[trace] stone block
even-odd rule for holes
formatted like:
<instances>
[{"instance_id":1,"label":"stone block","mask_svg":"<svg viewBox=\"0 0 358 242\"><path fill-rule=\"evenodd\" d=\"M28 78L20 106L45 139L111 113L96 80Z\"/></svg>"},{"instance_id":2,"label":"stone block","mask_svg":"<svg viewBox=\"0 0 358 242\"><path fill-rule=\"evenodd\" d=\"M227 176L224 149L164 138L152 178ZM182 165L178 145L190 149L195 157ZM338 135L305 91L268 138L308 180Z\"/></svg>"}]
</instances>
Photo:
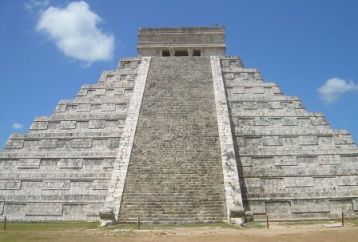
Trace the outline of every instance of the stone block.
<instances>
[{"instance_id":1,"label":"stone block","mask_svg":"<svg viewBox=\"0 0 358 242\"><path fill-rule=\"evenodd\" d=\"M299 109L303 108L302 103L301 101L282 101L281 104L283 108L292 109Z\"/></svg>"},{"instance_id":2,"label":"stone block","mask_svg":"<svg viewBox=\"0 0 358 242\"><path fill-rule=\"evenodd\" d=\"M258 146L262 146L262 137L260 136L246 136L245 139L246 146L256 147Z\"/></svg>"},{"instance_id":3,"label":"stone block","mask_svg":"<svg viewBox=\"0 0 358 242\"><path fill-rule=\"evenodd\" d=\"M334 145L334 141L333 136L318 136L318 143L321 147L324 146L322 147L327 146L332 146Z\"/></svg>"},{"instance_id":4,"label":"stone block","mask_svg":"<svg viewBox=\"0 0 358 242\"><path fill-rule=\"evenodd\" d=\"M282 140L283 139L279 136L264 136L262 139L263 145L266 146L281 146L283 145Z\"/></svg>"},{"instance_id":5,"label":"stone block","mask_svg":"<svg viewBox=\"0 0 358 242\"><path fill-rule=\"evenodd\" d=\"M77 107L76 111L79 112L89 112L91 108L91 104L87 103L81 103L83 104L78 104Z\"/></svg>"},{"instance_id":6,"label":"stone block","mask_svg":"<svg viewBox=\"0 0 358 242\"><path fill-rule=\"evenodd\" d=\"M41 162L41 160L39 159L21 159L18 161L18 165L17 168L20 169L36 169L40 168Z\"/></svg>"},{"instance_id":7,"label":"stone block","mask_svg":"<svg viewBox=\"0 0 358 242\"><path fill-rule=\"evenodd\" d=\"M253 165L252 158L250 157L244 156L246 157L239 157L239 159L241 162L242 167L252 167Z\"/></svg>"},{"instance_id":8,"label":"stone block","mask_svg":"<svg viewBox=\"0 0 358 242\"><path fill-rule=\"evenodd\" d=\"M101 108L102 105L98 103L94 104L92 104L91 107L90 111L94 112L98 112L102 109Z\"/></svg>"},{"instance_id":9,"label":"stone block","mask_svg":"<svg viewBox=\"0 0 358 242\"><path fill-rule=\"evenodd\" d=\"M25 215L28 216L62 216L63 207L62 209L62 207L63 205L59 203L45 203L41 202L43 203L27 203L25 210Z\"/></svg>"},{"instance_id":10,"label":"stone block","mask_svg":"<svg viewBox=\"0 0 358 242\"><path fill-rule=\"evenodd\" d=\"M70 181L68 180L44 180L42 183L41 188L42 186L42 190L66 190L70 189Z\"/></svg>"},{"instance_id":11,"label":"stone block","mask_svg":"<svg viewBox=\"0 0 358 242\"><path fill-rule=\"evenodd\" d=\"M248 203L250 204L250 208L251 210L254 215L259 214L265 214L266 212L265 202L263 201L256 201L250 200Z\"/></svg>"},{"instance_id":12,"label":"stone block","mask_svg":"<svg viewBox=\"0 0 358 242\"><path fill-rule=\"evenodd\" d=\"M243 102L243 109L248 110L255 110L257 109L256 104L255 102Z\"/></svg>"},{"instance_id":13,"label":"stone block","mask_svg":"<svg viewBox=\"0 0 358 242\"><path fill-rule=\"evenodd\" d=\"M297 158L297 162L299 165L306 166L304 165L308 166L317 165L318 163L318 156L314 155L310 155L302 154L303 155L298 155Z\"/></svg>"},{"instance_id":14,"label":"stone block","mask_svg":"<svg viewBox=\"0 0 358 242\"><path fill-rule=\"evenodd\" d=\"M251 211L245 211L245 223L250 223L254 221L253 212Z\"/></svg>"},{"instance_id":15,"label":"stone block","mask_svg":"<svg viewBox=\"0 0 358 242\"><path fill-rule=\"evenodd\" d=\"M99 216L101 219L101 226L104 227L109 225L113 225L116 221L115 216L113 210L114 209L108 208L102 208L99 212Z\"/></svg>"},{"instance_id":16,"label":"stone block","mask_svg":"<svg viewBox=\"0 0 358 242\"><path fill-rule=\"evenodd\" d=\"M0 190L17 190L21 189L21 180L0 180Z\"/></svg>"},{"instance_id":17,"label":"stone block","mask_svg":"<svg viewBox=\"0 0 358 242\"><path fill-rule=\"evenodd\" d=\"M341 164L341 159L339 155L319 155L318 157L318 161L320 165L330 165Z\"/></svg>"},{"instance_id":18,"label":"stone block","mask_svg":"<svg viewBox=\"0 0 358 242\"><path fill-rule=\"evenodd\" d=\"M83 164L83 159L60 159L57 163L57 167L60 169L81 169Z\"/></svg>"},{"instance_id":19,"label":"stone block","mask_svg":"<svg viewBox=\"0 0 358 242\"><path fill-rule=\"evenodd\" d=\"M342 164L343 163L353 163L358 161L358 151L357 153L349 154L341 154L340 156Z\"/></svg>"},{"instance_id":20,"label":"stone block","mask_svg":"<svg viewBox=\"0 0 358 242\"><path fill-rule=\"evenodd\" d=\"M5 147L7 149L22 149L24 145L24 140L22 139L9 139Z\"/></svg>"},{"instance_id":21,"label":"stone block","mask_svg":"<svg viewBox=\"0 0 358 242\"><path fill-rule=\"evenodd\" d=\"M279 177L264 177L266 178L261 178L262 184L264 194L268 194L283 193L287 192L284 179Z\"/></svg>"},{"instance_id":22,"label":"stone block","mask_svg":"<svg viewBox=\"0 0 358 242\"><path fill-rule=\"evenodd\" d=\"M258 156L256 157L252 157L251 160L253 166L259 168L266 168L274 166L274 157L272 156Z\"/></svg>"},{"instance_id":23,"label":"stone block","mask_svg":"<svg viewBox=\"0 0 358 242\"><path fill-rule=\"evenodd\" d=\"M328 200L292 200L291 203L291 207L292 213L325 213L330 212L330 209Z\"/></svg>"},{"instance_id":24,"label":"stone block","mask_svg":"<svg viewBox=\"0 0 358 242\"><path fill-rule=\"evenodd\" d=\"M243 218L244 216L244 210L242 206L236 206L230 209L230 218Z\"/></svg>"},{"instance_id":25,"label":"stone block","mask_svg":"<svg viewBox=\"0 0 358 242\"><path fill-rule=\"evenodd\" d=\"M314 181L313 181L315 185L316 188L321 190L323 192L332 192L337 185L336 182L336 177L334 176L319 176L317 177L313 177Z\"/></svg>"},{"instance_id":26,"label":"stone block","mask_svg":"<svg viewBox=\"0 0 358 242\"><path fill-rule=\"evenodd\" d=\"M48 127L48 122L46 121L34 121L32 124L31 128L29 129L34 130L46 130Z\"/></svg>"},{"instance_id":27,"label":"stone block","mask_svg":"<svg viewBox=\"0 0 358 242\"><path fill-rule=\"evenodd\" d=\"M116 111L116 109L115 104L102 104L101 111L104 112L111 112Z\"/></svg>"},{"instance_id":28,"label":"stone block","mask_svg":"<svg viewBox=\"0 0 358 242\"><path fill-rule=\"evenodd\" d=\"M48 130L55 130L59 129L60 125L60 122L58 121L54 121L56 122L48 122Z\"/></svg>"},{"instance_id":29,"label":"stone block","mask_svg":"<svg viewBox=\"0 0 358 242\"><path fill-rule=\"evenodd\" d=\"M57 139L44 139L40 141L39 149L40 148L57 148Z\"/></svg>"},{"instance_id":30,"label":"stone block","mask_svg":"<svg viewBox=\"0 0 358 242\"><path fill-rule=\"evenodd\" d=\"M264 94L265 92L263 87L257 86L253 88L253 93L256 94Z\"/></svg>"},{"instance_id":31,"label":"stone block","mask_svg":"<svg viewBox=\"0 0 358 242\"><path fill-rule=\"evenodd\" d=\"M76 121L61 121L60 127L65 130L66 129L75 129L76 127Z\"/></svg>"},{"instance_id":32,"label":"stone block","mask_svg":"<svg viewBox=\"0 0 358 242\"><path fill-rule=\"evenodd\" d=\"M353 209L354 211L358 211L358 198L354 198L352 199Z\"/></svg>"},{"instance_id":33,"label":"stone block","mask_svg":"<svg viewBox=\"0 0 358 242\"><path fill-rule=\"evenodd\" d=\"M306 135L308 136L299 136L299 144L302 145L318 145L318 137L316 136L310 135Z\"/></svg>"},{"instance_id":34,"label":"stone block","mask_svg":"<svg viewBox=\"0 0 358 242\"><path fill-rule=\"evenodd\" d=\"M245 181L246 187L251 188L260 188L261 186L261 179L259 178L246 178Z\"/></svg>"},{"instance_id":35,"label":"stone block","mask_svg":"<svg viewBox=\"0 0 358 242\"><path fill-rule=\"evenodd\" d=\"M87 95L87 91L89 90L81 88L77 94L77 96L86 96Z\"/></svg>"},{"instance_id":36,"label":"stone block","mask_svg":"<svg viewBox=\"0 0 358 242\"><path fill-rule=\"evenodd\" d=\"M93 139L92 143L92 147L95 148L99 148L99 147L103 148L107 148L108 147L108 143L110 142L108 138L104 138L98 139L100 138L97 138Z\"/></svg>"},{"instance_id":37,"label":"stone block","mask_svg":"<svg viewBox=\"0 0 358 242\"><path fill-rule=\"evenodd\" d=\"M278 156L274 158L275 162L275 165L278 166L297 166L298 164L297 165L297 160L296 156Z\"/></svg>"},{"instance_id":38,"label":"stone block","mask_svg":"<svg viewBox=\"0 0 358 242\"><path fill-rule=\"evenodd\" d=\"M128 106L128 104L126 103L122 103L120 104L115 104L115 110L118 111L122 111L127 110Z\"/></svg>"},{"instance_id":39,"label":"stone block","mask_svg":"<svg viewBox=\"0 0 358 242\"><path fill-rule=\"evenodd\" d=\"M103 205L103 203L89 203L91 204L86 204L84 208L84 213L86 216L87 217L95 217L96 221L97 220L99 216L99 212Z\"/></svg>"},{"instance_id":40,"label":"stone block","mask_svg":"<svg viewBox=\"0 0 358 242\"><path fill-rule=\"evenodd\" d=\"M92 189L95 190L107 190L108 188L108 180L94 180L92 183Z\"/></svg>"},{"instance_id":41,"label":"stone block","mask_svg":"<svg viewBox=\"0 0 358 242\"><path fill-rule=\"evenodd\" d=\"M121 138L110 138L108 141L108 148L117 148L119 147L120 139Z\"/></svg>"},{"instance_id":42,"label":"stone block","mask_svg":"<svg viewBox=\"0 0 358 242\"><path fill-rule=\"evenodd\" d=\"M72 143L71 146L73 148L91 148L92 146L92 139L73 139L71 143Z\"/></svg>"},{"instance_id":43,"label":"stone block","mask_svg":"<svg viewBox=\"0 0 358 242\"><path fill-rule=\"evenodd\" d=\"M282 126L283 122L283 118L281 117L272 117L268 118L269 125L272 126Z\"/></svg>"},{"instance_id":44,"label":"stone block","mask_svg":"<svg viewBox=\"0 0 358 242\"><path fill-rule=\"evenodd\" d=\"M128 96L132 95L133 91L133 88L125 88L124 91L124 95Z\"/></svg>"},{"instance_id":45,"label":"stone block","mask_svg":"<svg viewBox=\"0 0 358 242\"><path fill-rule=\"evenodd\" d=\"M347 213L351 213L354 211L353 208L353 204L352 199L350 199L346 198L348 199L334 200L330 200L329 203L330 213L340 214L343 210L344 211Z\"/></svg>"},{"instance_id":46,"label":"stone block","mask_svg":"<svg viewBox=\"0 0 358 242\"><path fill-rule=\"evenodd\" d=\"M62 112L60 113L66 112L66 110L67 104L58 104L56 108L56 112Z\"/></svg>"},{"instance_id":47,"label":"stone block","mask_svg":"<svg viewBox=\"0 0 358 242\"><path fill-rule=\"evenodd\" d=\"M75 112L77 109L78 105L76 104L67 104L66 111L71 112Z\"/></svg>"},{"instance_id":48,"label":"stone block","mask_svg":"<svg viewBox=\"0 0 358 242\"><path fill-rule=\"evenodd\" d=\"M337 182L337 185L340 186L358 186L358 176L340 176L336 178Z\"/></svg>"},{"instance_id":49,"label":"stone block","mask_svg":"<svg viewBox=\"0 0 358 242\"><path fill-rule=\"evenodd\" d=\"M0 202L0 215L3 215L4 211L4 207L5 203L4 202Z\"/></svg>"},{"instance_id":50,"label":"stone block","mask_svg":"<svg viewBox=\"0 0 358 242\"><path fill-rule=\"evenodd\" d=\"M105 128L105 120L90 120L89 123L89 128L92 129L101 129Z\"/></svg>"},{"instance_id":51,"label":"stone block","mask_svg":"<svg viewBox=\"0 0 358 242\"><path fill-rule=\"evenodd\" d=\"M265 205L266 214L270 216L270 215L275 217L279 216L283 216L281 215L288 217L291 213L291 205L289 201L278 201L274 202L266 202Z\"/></svg>"},{"instance_id":52,"label":"stone block","mask_svg":"<svg viewBox=\"0 0 358 242\"><path fill-rule=\"evenodd\" d=\"M88 125L90 123L87 121L77 121L76 125L76 129L88 129Z\"/></svg>"},{"instance_id":53,"label":"stone block","mask_svg":"<svg viewBox=\"0 0 358 242\"><path fill-rule=\"evenodd\" d=\"M299 187L313 187L315 186L314 181L315 180L311 177L286 177L284 178L285 186L286 188Z\"/></svg>"},{"instance_id":54,"label":"stone block","mask_svg":"<svg viewBox=\"0 0 358 242\"><path fill-rule=\"evenodd\" d=\"M254 120L254 125L257 126L267 126L269 125L269 121L267 117L255 117Z\"/></svg>"},{"instance_id":55,"label":"stone block","mask_svg":"<svg viewBox=\"0 0 358 242\"><path fill-rule=\"evenodd\" d=\"M323 116L316 116L311 118L312 124L312 125L317 126L323 126L327 125L327 122L325 117Z\"/></svg>"}]
</instances>

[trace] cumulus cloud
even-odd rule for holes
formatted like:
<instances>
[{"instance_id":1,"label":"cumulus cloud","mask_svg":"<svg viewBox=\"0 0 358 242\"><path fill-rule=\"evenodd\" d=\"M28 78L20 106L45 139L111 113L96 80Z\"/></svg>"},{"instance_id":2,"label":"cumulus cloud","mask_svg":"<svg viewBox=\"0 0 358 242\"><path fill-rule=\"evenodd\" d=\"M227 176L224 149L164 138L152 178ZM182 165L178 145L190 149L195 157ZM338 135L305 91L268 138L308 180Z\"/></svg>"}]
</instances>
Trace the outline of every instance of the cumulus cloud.
<instances>
[{"instance_id":1,"label":"cumulus cloud","mask_svg":"<svg viewBox=\"0 0 358 242\"><path fill-rule=\"evenodd\" d=\"M75 59L91 63L95 61L101 61L110 60L112 57L114 49L114 35L105 33L96 25L101 22L101 18L95 13L91 11L88 4L82 1L79 2L71 2L65 8L50 7L41 13L39 20L36 27L37 31L46 33L55 44L65 55Z\"/></svg>"},{"instance_id":2,"label":"cumulus cloud","mask_svg":"<svg viewBox=\"0 0 358 242\"><path fill-rule=\"evenodd\" d=\"M18 130L23 128L23 124L15 122L15 123L12 124L12 128L16 130Z\"/></svg>"},{"instance_id":3,"label":"cumulus cloud","mask_svg":"<svg viewBox=\"0 0 358 242\"><path fill-rule=\"evenodd\" d=\"M355 83L351 81L347 81L343 79L339 78L332 78L328 80L327 80L323 85L318 88L318 94L319 92L321 98L324 102L331 103L335 102L341 96L347 92L354 91L358 91L358 84Z\"/></svg>"},{"instance_id":4,"label":"cumulus cloud","mask_svg":"<svg viewBox=\"0 0 358 242\"><path fill-rule=\"evenodd\" d=\"M24 6L26 11L28 11L30 13L37 12L37 11L45 8L50 4L50 0L31 0L26 2L25 2Z\"/></svg>"}]
</instances>

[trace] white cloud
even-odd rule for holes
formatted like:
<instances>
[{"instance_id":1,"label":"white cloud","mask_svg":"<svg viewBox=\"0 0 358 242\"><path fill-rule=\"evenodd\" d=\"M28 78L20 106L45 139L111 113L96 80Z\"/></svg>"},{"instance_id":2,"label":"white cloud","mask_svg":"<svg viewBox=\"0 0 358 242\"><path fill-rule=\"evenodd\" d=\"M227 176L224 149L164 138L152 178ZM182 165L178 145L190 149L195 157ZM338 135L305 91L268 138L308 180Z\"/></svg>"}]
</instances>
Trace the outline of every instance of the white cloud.
<instances>
[{"instance_id":1,"label":"white cloud","mask_svg":"<svg viewBox=\"0 0 358 242\"><path fill-rule=\"evenodd\" d=\"M96 61L110 60L112 57L114 49L114 39L113 35L104 33L96 26L102 20L98 15L90 10L88 4L82 1L78 2L71 2L65 8L50 7L41 13L39 20L36 27L37 31L46 33L56 45L66 56L90 63Z\"/></svg>"},{"instance_id":2,"label":"white cloud","mask_svg":"<svg viewBox=\"0 0 358 242\"><path fill-rule=\"evenodd\" d=\"M23 124L21 124L16 122L12 124L12 128L16 130L22 129L23 128Z\"/></svg>"},{"instance_id":3,"label":"white cloud","mask_svg":"<svg viewBox=\"0 0 358 242\"><path fill-rule=\"evenodd\" d=\"M331 103L335 102L338 98L347 92L354 91L358 91L358 84L355 83L351 81L347 81L343 79L339 78L332 78L328 80L327 80L323 85L318 88L318 94L319 92L321 98L324 102Z\"/></svg>"},{"instance_id":4,"label":"white cloud","mask_svg":"<svg viewBox=\"0 0 358 242\"><path fill-rule=\"evenodd\" d=\"M28 11L30 13L37 12L37 11L45 8L49 5L50 1L51 0L32 0L25 2L24 6L26 11Z\"/></svg>"}]
</instances>

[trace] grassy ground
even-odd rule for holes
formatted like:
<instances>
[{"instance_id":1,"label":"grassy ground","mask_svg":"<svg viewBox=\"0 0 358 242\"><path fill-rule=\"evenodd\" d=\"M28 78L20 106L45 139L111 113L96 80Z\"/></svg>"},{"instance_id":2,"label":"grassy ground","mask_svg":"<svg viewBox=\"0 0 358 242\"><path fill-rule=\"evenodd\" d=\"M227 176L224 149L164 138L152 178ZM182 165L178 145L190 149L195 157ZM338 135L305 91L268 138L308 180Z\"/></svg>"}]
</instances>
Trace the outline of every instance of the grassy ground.
<instances>
[{"instance_id":1,"label":"grassy ground","mask_svg":"<svg viewBox=\"0 0 358 242\"><path fill-rule=\"evenodd\" d=\"M135 242L144 241L212 241L228 242L235 241L255 242L262 241L268 242L273 241L303 241L307 242L314 241L358 241L358 219L346 221L346 227L341 228L327 229L320 225L329 223L329 221L317 221L301 222L279 223L271 223L269 231L264 223L252 223L242 227L235 226L224 223L202 224L186 224L172 225L150 224L141 224L139 231L136 224L120 224L104 228L98 227L98 222L67 222L45 223L7 223L7 230L3 230L3 224L0 223L0 241L37 241L71 242L78 241L87 241L85 242L104 241L108 242L117 241Z\"/></svg>"}]
</instances>

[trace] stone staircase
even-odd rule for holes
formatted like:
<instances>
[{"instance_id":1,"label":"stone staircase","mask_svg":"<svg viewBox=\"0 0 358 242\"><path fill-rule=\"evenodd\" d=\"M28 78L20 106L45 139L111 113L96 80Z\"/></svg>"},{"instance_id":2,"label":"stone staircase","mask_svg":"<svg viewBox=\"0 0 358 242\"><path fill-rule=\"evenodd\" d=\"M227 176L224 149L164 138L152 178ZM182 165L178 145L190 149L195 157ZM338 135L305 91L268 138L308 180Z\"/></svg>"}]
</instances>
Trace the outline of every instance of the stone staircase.
<instances>
[{"instance_id":1,"label":"stone staircase","mask_svg":"<svg viewBox=\"0 0 358 242\"><path fill-rule=\"evenodd\" d=\"M226 216L225 198L223 180L223 172L221 163L219 139L210 61L209 57L152 57L140 112L125 184L119 216L119 222L134 222L140 217L143 222L173 223L212 222L225 220Z\"/></svg>"}]
</instances>

